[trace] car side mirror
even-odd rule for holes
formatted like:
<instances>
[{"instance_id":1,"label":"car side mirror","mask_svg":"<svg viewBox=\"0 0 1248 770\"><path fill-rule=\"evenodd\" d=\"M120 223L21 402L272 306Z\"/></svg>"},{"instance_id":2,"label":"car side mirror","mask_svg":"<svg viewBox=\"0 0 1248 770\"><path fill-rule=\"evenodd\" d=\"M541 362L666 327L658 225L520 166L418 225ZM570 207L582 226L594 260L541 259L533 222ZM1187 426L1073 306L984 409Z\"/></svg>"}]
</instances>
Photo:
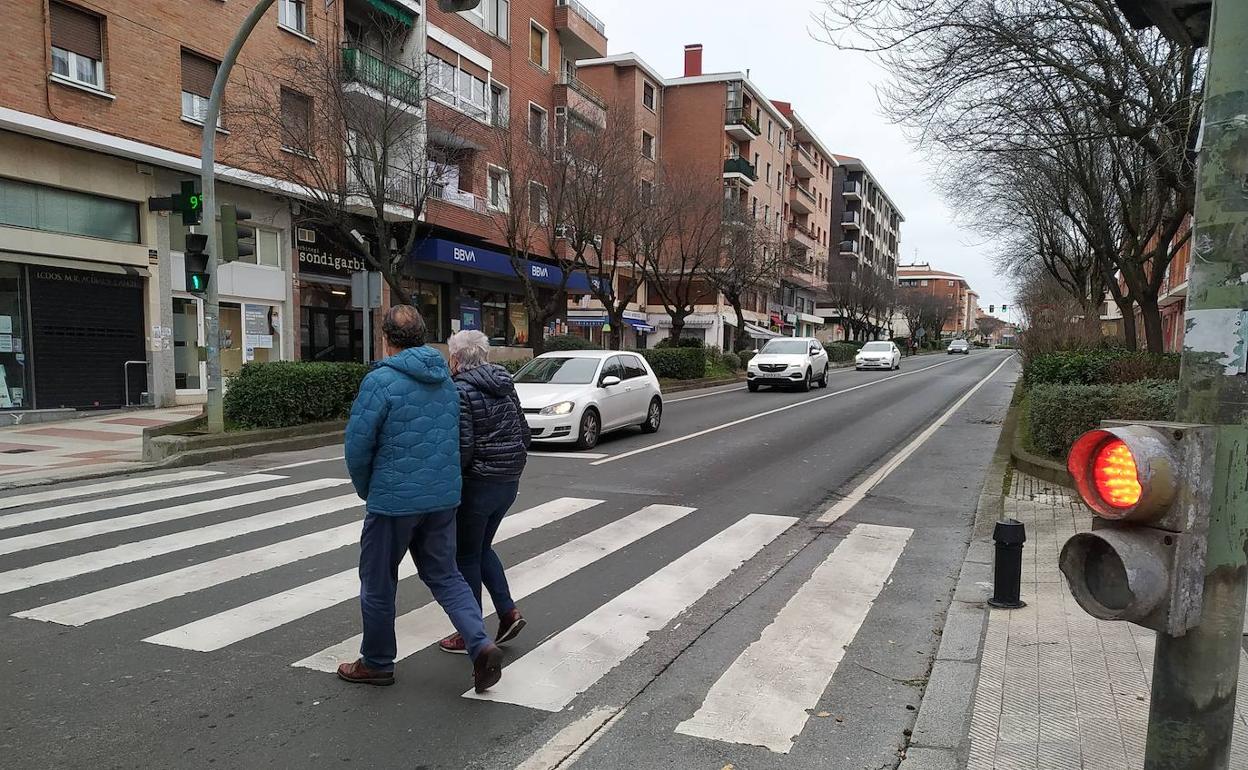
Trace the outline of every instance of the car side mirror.
<instances>
[{"instance_id":1,"label":"car side mirror","mask_svg":"<svg viewBox=\"0 0 1248 770\"><path fill-rule=\"evenodd\" d=\"M600 387L607 388L621 384L621 379L613 375L605 375L600 382Z\"/></svg>"}]
</instances>

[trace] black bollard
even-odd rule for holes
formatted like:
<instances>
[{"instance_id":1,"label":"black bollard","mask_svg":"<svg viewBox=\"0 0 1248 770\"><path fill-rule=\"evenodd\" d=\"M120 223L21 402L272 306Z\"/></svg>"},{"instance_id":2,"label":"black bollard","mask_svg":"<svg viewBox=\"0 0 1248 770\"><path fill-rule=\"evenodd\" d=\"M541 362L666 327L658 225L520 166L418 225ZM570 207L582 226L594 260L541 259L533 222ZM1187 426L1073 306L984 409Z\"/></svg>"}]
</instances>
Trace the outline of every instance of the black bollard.
<instances>
[{"instance_id":1,"label":"black bollard","mask_svg":"<svg viewBox=\"0 0 1248 770\"><path fill-rule=\"evenodd\" d=\"M1014 609L1024 607L1026 603L1020 600L1020 592L1023 544L1026 540L1024 524L1014 519L1008 519L997 522L994 529L995 554L994 565L994 592L987 604L997 608Z\"/></svg>"}]
</instances>

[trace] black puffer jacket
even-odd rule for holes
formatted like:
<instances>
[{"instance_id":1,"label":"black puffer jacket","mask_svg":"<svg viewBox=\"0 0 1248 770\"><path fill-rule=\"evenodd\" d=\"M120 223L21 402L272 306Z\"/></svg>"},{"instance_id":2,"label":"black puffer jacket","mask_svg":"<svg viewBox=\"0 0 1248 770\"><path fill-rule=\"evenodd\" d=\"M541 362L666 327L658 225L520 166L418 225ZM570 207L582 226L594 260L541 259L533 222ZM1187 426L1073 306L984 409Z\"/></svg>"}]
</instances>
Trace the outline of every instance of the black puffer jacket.
<instances>
[{"instance_id":1,"label":"black puffer jacket","mask_svg":"<svg viewBox=\"0 0 1248 770\"><path fill-rule=\"evenodd\" d=\"M524 469L531 437L512 379L506 370L498 365L487 364L455 374L453 378L460 399L460 450L461 466L466 477L505 480L519 479Z\"/></svg>"}]
</instances>

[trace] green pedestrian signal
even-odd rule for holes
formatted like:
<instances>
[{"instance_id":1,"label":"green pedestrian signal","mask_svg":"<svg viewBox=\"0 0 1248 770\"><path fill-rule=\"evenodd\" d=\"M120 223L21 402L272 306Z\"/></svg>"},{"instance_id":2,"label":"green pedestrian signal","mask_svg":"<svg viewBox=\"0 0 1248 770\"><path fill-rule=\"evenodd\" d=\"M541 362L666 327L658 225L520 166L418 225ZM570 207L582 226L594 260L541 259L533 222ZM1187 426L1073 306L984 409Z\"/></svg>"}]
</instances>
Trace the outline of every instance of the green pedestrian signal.
<instances>
[{"instance_id":1,"label":"green pedestrian signal","mask_svg":"<svg viewBox=\"0 0 1248 770\"><path fill-rule=\"evenodd\" d=\"M1001 307L1001 312L1005 314L1008 310L1007 306L1003 304Z\"/></svg>"}]
</instances>

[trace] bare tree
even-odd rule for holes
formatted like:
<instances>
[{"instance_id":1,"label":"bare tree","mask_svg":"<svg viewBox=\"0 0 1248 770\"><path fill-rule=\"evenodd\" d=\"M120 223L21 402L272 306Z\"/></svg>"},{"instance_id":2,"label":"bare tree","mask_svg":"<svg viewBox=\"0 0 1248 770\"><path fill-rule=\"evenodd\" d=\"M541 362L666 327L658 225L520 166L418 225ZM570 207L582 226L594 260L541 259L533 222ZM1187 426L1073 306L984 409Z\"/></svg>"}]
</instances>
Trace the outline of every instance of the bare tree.
<instances>
[{"instance_id":1,"label":"bare tree","mask_svg":"<svg viewBox=\"0 0 1248 770\"><path fill-rule=\"evenodd\" d=\"M702 302L714 303L709 269L719 260L724 227L722 205L717 179L708 179L687 171L668 173L653 190L653 202L643 223L636 251L647 282L649 296L662 305L672 324L671 339L678 340L682 336L686 320Z\"/></svg>"},{"instance_id":2,"label":"bare tree","mask_svg":"<svg viewBox=\"0 0 1248 770\"><path fill-rule=\"evenodd\" d=\"M757 219L745 211L743 206L726 202L723 209L723 227L722 245L716 258L707 265L706 273L710 282L733 308L737 320L735 346L739 351L747 348L744 314L744 301L748 293L774 290L789 271L802 269L804 258L795 252L782 232L777 230L769 223Z\"/></svg>"},{"instance_id":3,"label":"bare tree","mask_svg":"<svg viewBox=\"0 0 1248 770\"><path fill-rule=\"evenodd\" d=\"M292 196L300 200L302 221L315 224L342 250L359 255L371 269L381 272L397 304L411 300L403 280L404 268L423 231L418 223L429 197L438 194L459 158L447 155L431 163L426 152L426 138L430 130L430 82L423 63L404 47L409 29L396 20L378 15L362 40L337 41L330 37L310 53L284 56L270 72L245 71L236 93L226 108L234 133L223 160L250 168L263 168L286 184ZM467 120L446 109L439 131L454 135Z\"/></svg>"},{"instance_id":4,"label":"bare tree","mask_svg":"<svg viewBox=\"0 0 1248 770\"><path fill-rule=\"evenodd\" d=\"M848 336L856 340L877 339L889 321L898 301L896 287L892 280L870 269L854 263L838 260L829 273L827 292L832 301L840 310L843 325L849 332Z\"/></svg>"}]
</instances>

